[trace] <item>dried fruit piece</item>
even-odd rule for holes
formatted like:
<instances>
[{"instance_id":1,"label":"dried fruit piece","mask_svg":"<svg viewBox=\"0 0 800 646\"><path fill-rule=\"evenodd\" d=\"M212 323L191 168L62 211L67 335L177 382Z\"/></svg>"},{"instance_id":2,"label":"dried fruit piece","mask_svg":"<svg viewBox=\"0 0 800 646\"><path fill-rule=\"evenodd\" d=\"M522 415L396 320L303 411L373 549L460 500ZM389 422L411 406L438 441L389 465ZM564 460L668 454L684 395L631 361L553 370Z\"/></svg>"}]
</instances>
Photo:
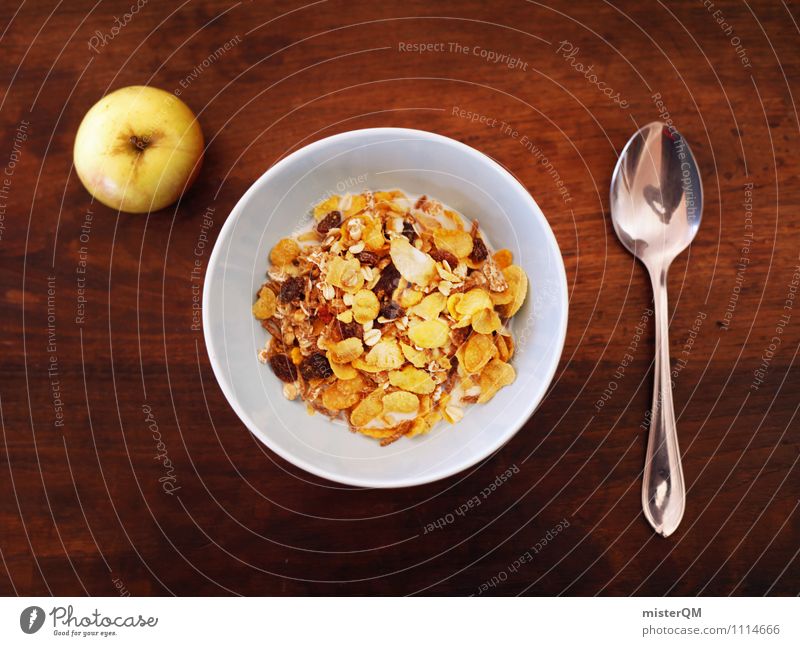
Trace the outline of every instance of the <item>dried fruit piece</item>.
<instances>
[{"instance_id":1,"label":"dried fruit piece","mask_svg":"<svg viewBox=\"0 0 800 646\"><path fill-rule=\"evenodd\" d=\"M433 259L439 262L447 261L451 268L454 268L458 263L458 258L451 253L438 248L433 248L429 253Z\"/></svg>"},{"instance_id":2,"label":"dried fruit piece","mask_svg":"<svg viewBox=\"0 0 800 646\"><path fill-rule=\"evenodd\" d=\"M382 370L391 370L400 367L404 362L404 358L398 342L394 339L386 339L378 342L366 355L366 362Z\"/></svg>"},{"instance_id":3,"label":"dried fruit piece","mask_svg":"<svg viewBox=\"0 0 800 646\"><path fill-rule=\"evenodd\" d=\"M484 369L479 378L481 392L478 398L478 403L485 403L494 397L495 394L503 387L509 385L514 382L516 375L512 366L497 359L493 359Z\"/></svg>"},{"instance_id":4,"label":"dried fruit piece","mask_svg":"<svg viewBox=\"0 0 800 646\"><path fill-rule=\"evenodd\" d=\"M304 300L305 296L306 279L302 277L288 277L281 285L279 298L282 303L287 303Z\"/></svg>"},{"instance_id":5,"label":"dried fruit piece","mask_svg":"<svg viewBox=\"0 0 800 646\"><path fill-rule=\"evenodd\" d=\"M508 283L508 287L507 291L511 294L511 300L502 308L501 313L504 317L509 318L515 314L521 307L527 295L528 283L527 276L522 268L517 265L511 265L503 270L503 275Z\"/></svg>"},{"instance_id":6,"label":"dried fruit piece","mask_svg":"<svg viewBox=\"0 0 800 646\"><path fill-rule=\"evenodd\" d=\"M470 256L473 250L473 240L469 233L460 230L439 228L434 231L433 236L436 247L441 250L449 253L458 258L464 258Z\"/></svg>"},{"instance_id":7,"label":"dried fruit piece","mask_svg":"<svg viewBox=\"0 0 800 646\"><path fill-rule=\"evenodd\" d=\"M255 318L262 320L270 318L275 314L277 306L277 302L275 294L271 289L265 286L260 290L258 299L252 307L252 311Z\"/></svg>"},{"instance_id":8,"label":"dried fruit piece","mask_svg":"<svg viewBox=\"0 0 800 646\"><path fill-rule=\"evenodd\" d=\"M399 284L400 274L396 267L392 263L382 269L379 279L373 289L376 295L382 300L391 299L393 293Z\"/></svg>"},{"instance_id":9,"label":"dried fruit piece","mask_svg":"<svg viewBox=\"0 0 800 646\"><path fill-rule=\"evenodd\" d=\"M339 201L340 199L338 195L333 195L318 203L314 208L314 215L315 219L319 220L326 216L330 212L338 209Z\"/></svg>"},{"instance_id":10,"label":"dried fruit piece","mask_svg":"<svg viewBox=\"0 0 800 646\"><path fill-rule=\"evenodd\" d=\"M470 374L476 373L482 370L487 363L494 358L497 353L497 349L494 344L491 336L480 334L473 334L463 347L459 360L465 371Z\"/></svg>"},{"instance_id":11,"label":"dried fruit piece","mask_svg":"<svg viewBox=\"0 0 800 646\"><path fill-rule=\"evenodd\" d=\"M471 320L473 329L477 332L481 334L489 335L499 330L502 326L501 321L497 313L492 309L487 308L473 315Z\"/></svg>"},{"instance_id":12,"label":"dried fruit piece","mask_svg":"<svg viewBox=\"0 0 800 646\"><path fill-rule=\"evenodd\" d=\"M437 276L435 261L426 253L412 246L406 239L399 237L391 240L390 253L394 265L402 277L411 283L426 286Z\"/></svg>"},{"instance_id":13,"label":"dried fruit piece","mask_svg":"<svg viewBox=\"0 0 800 646\"><path fill-rule=\"evenodd\" d=\"M395 412L398 413L415 413L419 408L419 399L415 394L401 390L386 394L383 398L383 413L390 413Z\"/></svg>"},{"instance_id":14,"label":"dried fruit piece","mask_svg":"<svg viewBox=\"0 0 800 646\"><path fill-rule=\"evenodd\" d=\"M513 255L511 251L507 249L502 249L498 251L493 255L494 261L501 270L506 268L513 264Z\"/></svg>"},{"instance_id":15,"label":"dried fruit piece","mask_svg":"<svg viewBox=\"0 0 800 646\"><path fill-rule=\"evenodd\" d=\"M418 322L411 325L408 333L409 337L417 346L425 348L437 348L446 345L449 339L449 328L446 323L438 319Z\"/></svg>"},{"instance_id":16,"label":"dried fruit piece","mask_svg":"<svg viewBox=\"0 0 800 646\"><path fill-rule=\"evenodd\" d=\"M289 264L299 256L300 252L300 248L297 242L291 238L283 238L273 248L270 253L270 261L275 265L281 267Z\"/></svg>"},{"instance_id":17,"label":"dried fruit piece","mask_svg":"<svg viewBox=\"0 0 800 646\"><path fill-rule=\"evenodd\" d=\"M355 359L361 356L363 352L363 345L360 339L354 337L350 337L332 345L329 350L329 360L342 364L350 363Z\"/></svg>"},{"instance_id":18,"label":"dried fruit piece","mask_svg":"<svg viewBox=\"0 0 800 646\"><path fill-rule=\"evenodd\" d=\"M403 222L402 234L409 242L413 244L417 237L416 231L411 223L407 221Z\"/></svg>"},{"instance_id":19,"label":"dried fruit piece","mask_svg":"<svg viewBox=\"0 0 800 646\"><path fill-rule=\"evenodd\" d=\"M342 219L341 211L333 210L323 217L317 224L316 228L319 233L324 236L332 229L340 226Z\"/></svg>"},{"instance_id":20,"label":"dried fruit piece","mask_svg":"<svg viewBox=\"0 0 800 646\"><path fill-rule=\"evenodd\" d=\"M402 307L393 301L387 301L380 308L378 316L391 321L404 315L404 311Z\"/></svg>"},{"instance_id":21,"label":"dried fruit piece","mask_svg":"<svg viewBox=\"0 0 800 646\"><path fill-rule=\"evenodd\" d=\"M324 379L331 376L333 372L328 360L325 355L320 352L315 352L304 359L300 365L300 372L304 379L308 380L315 379Z\"/></svg>"},{"instance_id":22,"label":"dried fruit piece","mask_svg":"<svg viewBox=\"0 0 800 646\"><path fill-rule=\"evenodd\" d=\"M371 290L361 289L354 295L353 304L353 314L356 321L362 324L372 321L378 316L380 309L380 304L376 295Z\"/></svg>"},{"instance_id":23,"label":"dried fruit piece","mask_svg":"<svg viewBox=\"0 0 800 646\"><path fill-rule=\"evenodd\" d=\"M432 393L436 386L430 374L424 370L411 366L407 365L400 370L396 370L389 373L389 380L390 384L400 389L419 394L428 394Z\"/></svg>"},{"instance_id":24,"label":"dried fruit piece","mask_svg":"<svg viewBox=\"0 0 800 646\"><path fill-rule=\"evenodd\" d=\"M297 369L286 354L276 354L269 358L269 362L270 366L275 374L281 381L287 382L294 382L297 378Z\"/></svg>"},{"instance_id":25,"label":"dried fruit piece","mask_svg":"<svg viewBox=\"0 0 800 646\"><path fill-rule=\"evenodd\" d=\"M438 292L434 292L421 300L421 302L412 308L411 312L417 316L426 320L435 320L446 306L447 298L442 294Z\"/></svg>"},{"instance_id":26,"label":"dried fruit piece","mask_svg":"<svg viewBox=\"0 0 800 646\"><path fill-rule=\"evenodd\" d=\"M417 368L422 368L426 366L428 362L428 354L409 345L401 342L400 344L401 350L406 359Z\"/></svg>"},{"instance_id":27,"label":"dried fruit piece","mask_svg":"<svg viewBox=\"0 0 800 646\"><path fill-rule=\"evenodd\" d=\"M479 237L475 237L473 240L473 248L471 253L469 257L475 263L480 263L488 257L488 250L483 240Z\"/></svg>"},{"instance_id":28,"label":"dried fruit piece","mask_svg":"<svg viewBox=\"0 0 800 646\"><path fill-rule=\"evenodd\" d=\"M362 266L369 266L373 267L378 265L380 259L375 253L368 251L362 251L357 256Z\"/></svg>"},{"instance_id":29,"label":"dried fruit piece","mask_svg":"<svg viewBox=\"0 0 800 646\"><path fill-rule=\"evenodd\" d=\"M382 398L383 394L383 389L379 388L372 392L359 403L353 410L350 417L351 424L355 427L365 427L383 412Z\"/></svg>"}]
</instances>

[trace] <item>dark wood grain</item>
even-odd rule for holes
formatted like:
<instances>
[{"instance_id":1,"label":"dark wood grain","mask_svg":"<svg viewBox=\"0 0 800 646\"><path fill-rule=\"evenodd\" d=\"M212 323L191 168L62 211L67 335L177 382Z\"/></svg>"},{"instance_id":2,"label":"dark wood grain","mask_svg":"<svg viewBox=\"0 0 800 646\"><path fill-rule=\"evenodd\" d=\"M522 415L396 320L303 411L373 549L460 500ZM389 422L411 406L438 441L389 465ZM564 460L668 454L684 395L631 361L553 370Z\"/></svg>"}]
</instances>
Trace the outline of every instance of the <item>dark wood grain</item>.
<instances>
[{"instance_id":1,"label":"dark wood grain","mask_svg":"<svg viewBox=\"0 0 800 646\"><path fill-rule=\"evenodd\" d=\"M785 308L799 262L800 212L798 6L774 2L658 3L531 2L369 3L226 2L148 3L95 53L87 45L95 33L109 34L131 1L0 4L2 38L0 164L8 180L1 234L2 335L0 485L0 594L114 594L121 584L131 594L797 594L800 590L799 378L800 300ZM250 435L226 402L212 375L201 332L192 329L192 265L206 209L213 208L209 245L242 192L276 160L310 141L348 129L386 125L424 128L464 141L499 160L527 186L544 210L562 248L570 286L570 323L562 361L548 397L523 430L486 463L443 482L399 491L359 491L313 478L275 456ZM691 143L705 178L704 222L696 242L674 265L670 278L672 361L684 360L673 385L690 500L682 527L669 541L654 536L640 513L640 480L651 386L652 320L636 331L651 302L645 273L617 243L609 221L607 190L617 153L635 127L660 117L655 93ZM146 83L176 91L198 114L209 144L200 179L176 207L147 217L117 214L92 201L71 169L73 136L86 109L111 88ZM508 468L519 472L469 512L431 533L424 528L458 509ZM174 467L176 493L162 491L164 472L143 412L150 405ZM463 44L468 52L405 53L399 43ZM85 321L76 323L81 246L87 262ZM775 336L781 339L756 390L753 377ZM480 57L480 49L521 59L516 69ZM565 518L570 524L535 554L532 548ZM63 427L55 423L53 380L63 403ZM498 121L494 127L458 115L460 108ZM553 165L543 165L523 143L533 141ZM80 238L87 211L93 215L87 239ZM752 219L743 206L752 183ZM606 389L614 391L602 408L594 407ZM55 356L58 376L47 374Z\"/></svg>"}]
</instances>

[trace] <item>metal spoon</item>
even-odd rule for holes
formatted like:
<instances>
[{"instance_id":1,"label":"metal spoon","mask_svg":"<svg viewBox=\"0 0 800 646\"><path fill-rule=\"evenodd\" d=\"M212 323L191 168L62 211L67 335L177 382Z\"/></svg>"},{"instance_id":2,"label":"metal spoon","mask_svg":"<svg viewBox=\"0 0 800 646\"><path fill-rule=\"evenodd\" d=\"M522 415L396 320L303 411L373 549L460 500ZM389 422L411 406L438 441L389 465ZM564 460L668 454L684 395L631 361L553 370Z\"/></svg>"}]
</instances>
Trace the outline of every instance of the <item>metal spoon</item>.
<instances>
[{"instance_id":1,"label":"metal spoon","mask_svg":"<svg viewBox=\"0 0 800 646\"><path fill-rule=\"evenodd\" d=\"M610 194L611 215L615 230L623 245L643 263L648 271L653 285L656 334L655 379L642 493L644 514L656 532L666 537L675 531L682 518L685 507L685 490L678 443L672 395L668 329L667 276L670 264L693 240L701 223L702 205L702 186L696 162L687 143L675 129L660 122L653 122L637 131L623 149L613 173Z\"/></svg>"}]
</instances>

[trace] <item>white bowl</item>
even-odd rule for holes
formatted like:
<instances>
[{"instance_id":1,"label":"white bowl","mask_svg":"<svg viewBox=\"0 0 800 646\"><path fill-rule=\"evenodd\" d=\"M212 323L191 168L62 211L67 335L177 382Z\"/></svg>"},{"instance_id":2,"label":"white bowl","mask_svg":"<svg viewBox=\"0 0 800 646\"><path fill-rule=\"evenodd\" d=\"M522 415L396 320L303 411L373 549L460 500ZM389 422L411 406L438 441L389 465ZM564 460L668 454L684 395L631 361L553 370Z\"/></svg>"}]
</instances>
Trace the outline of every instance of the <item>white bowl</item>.
<instances>
[{"instance_id":1,"label":"white bowl","mask_svg":"<svg viewBox=\"0 0 800 646\"><path fill-rule=\"evenodd\" d=\"M210 258L203 295L203 321L206 344L213 370L228 401L251 432L278 455L310 473L341 483L369 487L400 487L422 484L450 476L481 461L505 444L531 416L548 388L562 352L568 317L568 297L565 271L558 244L542 212L525 188L506 170L479 151L447 137L413 129L377 128L347 132L312 143L275 164L250 187L227 218ZM265 278L270 248L280 239L310 224L310 207L328 194L398 187L408 193L430 195L479 222L491 246L510 249L530 279L529 297L510 325L517 347L512 363L517 373L516 382L500 391L488 404L467 406L463 420L453 427L442 421L427 435L398 441L386 447L320 415L309 416L303 403L284 399L282 385L267 366L257 361L257 350L264 345L268 335L251 315L252 300Z\"/></svg>"}]
</instances>

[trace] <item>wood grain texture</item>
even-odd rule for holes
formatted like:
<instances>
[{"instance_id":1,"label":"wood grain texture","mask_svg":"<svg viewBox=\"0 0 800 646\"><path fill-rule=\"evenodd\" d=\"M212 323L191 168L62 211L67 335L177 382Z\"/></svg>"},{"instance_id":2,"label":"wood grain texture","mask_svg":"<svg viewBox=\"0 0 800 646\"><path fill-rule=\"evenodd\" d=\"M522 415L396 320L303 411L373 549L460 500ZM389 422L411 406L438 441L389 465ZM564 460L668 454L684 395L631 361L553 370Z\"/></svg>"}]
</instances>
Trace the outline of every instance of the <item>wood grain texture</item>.
<instances>
[{"instance_id":1,"label":"wood grain texture","mask_svg":"<svg viewBox=\"0 0 800 646\"><path fill-rule=\"evenodd\" d=\"M800 222L798 5L790 2L676 2L316 2L149 2L127 20L131 0L101 2L0 4L3 62L0 71L0 183L1 317L0 594L114 595L120 581L132 595L199 594L797 594L800 590L799 368L800 301L787 302L798 279ZM549 395L522 431L487 462L443 482L396 492L357 490L313 478L267 451L241 424L215 383L200 331L192 330L192 269L199 240L203 272L211 246L234 203L262 172L287 153L324 136L356 128L388 125L424 128L467 142L501 162L529 188L548 218L564 254L570 289L570 324L561 363ZM608 218L608 185L617 154L637 125L656 119L665 108L690 142L701 166L705 191L704 221L695 245L672 266L670 285L674 394L690 502L681 529L669 541L654 536L641 514L639 486L646 439L641 426L650 401L653 336L647 276L617 242ZM71 168L73 136L86 109L111 88L145 83L176 91L198 113L209 147L199 180L176 207L147 217L121 215L92 202ZM176 494L162 491L164 472L143 407L149 406L174 467ZM79 265L85 260L85 320L78 324ZM519 472L486 498L480 493L508 468ZM444 51L410 52L400 43L441 43ZM462 516L453 512L476 495L482 501ZM455 520L427 533L425 528L450 514ZM63 425L56 424L55 399L62 403ZM570 526L547 540L564 518Z\"/></svg>"}]
</instances>

